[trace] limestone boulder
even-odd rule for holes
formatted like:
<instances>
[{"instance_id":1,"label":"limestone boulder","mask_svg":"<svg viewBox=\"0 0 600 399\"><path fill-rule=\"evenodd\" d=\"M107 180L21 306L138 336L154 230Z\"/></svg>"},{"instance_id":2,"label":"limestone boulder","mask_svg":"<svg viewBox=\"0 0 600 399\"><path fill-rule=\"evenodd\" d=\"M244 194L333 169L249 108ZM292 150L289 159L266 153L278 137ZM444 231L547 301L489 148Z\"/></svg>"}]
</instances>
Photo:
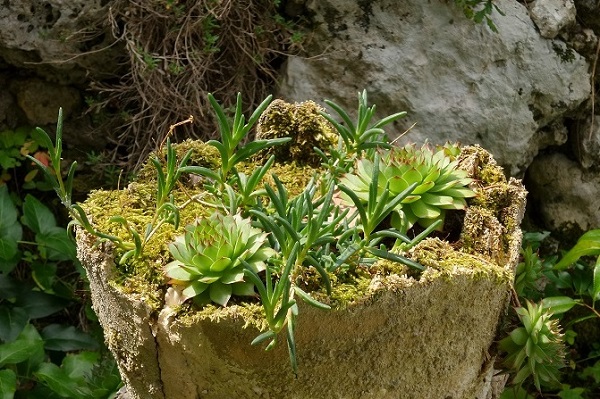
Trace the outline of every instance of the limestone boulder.
<instances>
[{"instance_id":1,"label":"limestone boulder","mask_svg":"<svg viewBox=\"0 0 600 399\"><path fill-rule=\"evenodd\" d=\"M575 23L576 17L576 9L573 0L536 0L531 6L531 17L538 28L542 37L552 39L556 37L561 30Z\"/></svg>"},{"instance_id":2,"label":"limestone boulder","mask_svg":"<svg viewBox=\"0 0 600 399\"><path fill-rule=\"evenodd\" d=\"M421 142L427 140L438 142L454 140L467 144L480 144L491 151L510 175L522 175L541 148L564 143L564 134L556 134L556 126L563 125L563 119L590 96L589 66L586 60L559 40L549 40L540 36L525 6L513 0L494 1L505 15L495 12L491 15L499 33L494 33L484 24L476 24L466 18L452 2L426 2L418 0L378 0L366 3L340 0L308 1L306 7L314 14L315 26L305 57L291 57L283 69L279 95L294 102L309 99L330 99L350 110L356 109L356 92L367 88L372 103L377 103L379 117L406 110L410 115L396 124L391 134L398 136L415 124L401 140Z\"/></svg>"},{"instance_id":3,"label":"limestone boulder","mask_svg":"<svg viewBox=\"0 0 600 399\"><path fill-rule=\"evenodd\" d=\"M109 0L5 0L0 7L0 59L4 62L7 69L12 67L39 76L56 83L84 83L89 80L90 75L101 74L116 68L116 61L111 44L113 40L108 33L101 30L102 20L106 21Z\"/></svg>"},{"instance_id":4,"label":"limestone boulder","mask_svg":"<svg viewBox=\"0 0 600 399\"><path fill-rule=\"evenodd\" d=\"M600 228L600 210L598 206L598 198L600 198L600 175L592 170L586 170L577 162L560 153L552 153L539 156L534 161L528 171L527 186L530 193L530 206L546 227L554 231L573 232L572 238L590 229Z\"/></svg>"}]
</instances>

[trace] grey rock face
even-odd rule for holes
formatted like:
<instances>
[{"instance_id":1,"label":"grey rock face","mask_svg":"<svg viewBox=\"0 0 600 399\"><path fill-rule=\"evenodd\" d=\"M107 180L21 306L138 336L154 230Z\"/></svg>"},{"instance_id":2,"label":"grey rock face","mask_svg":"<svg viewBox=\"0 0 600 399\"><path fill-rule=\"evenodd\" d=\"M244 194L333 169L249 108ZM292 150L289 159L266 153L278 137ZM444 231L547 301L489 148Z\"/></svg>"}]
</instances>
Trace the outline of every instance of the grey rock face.
<instances>
[{"instance_id":1,"label":"grey rock face","mask_svg":"<svg viewBox=\"0 0 600 399\"><path fill-rule=\"evenodd\" d=\"M575 23L576 15L575 5L573 0L536 0L531 6L531 17L534 22L540 31L541 36L545 38L551 39L555 38L562 29Z\"/></svg>"},{"instance_id":2,"label":"grey rock face","mask_svg":"<svg viewBox=\"0 0 600 399\"><path fill-rule=\"evenodd\" d=\"M600 163L600 115L596 114L593 118L591 115L582 120L580 120L574 131L571 141L571 147L573 152L579 163L584 169L588 169L594 166L598 166Z\"/></svg>"},{"instance_id":3,"label":"grey rock face","mask_svg":"<svg viewBox=\"0 0 600 399\"><path fill-rule=\"evenodd\" d=\"M284 70L280 93L282 97L293 101L331 99L349 110L356 109L356 92L366 88L370 95L370 102L377 104L379 117L405 110L410 116L396 125L393 134L400 134L416 123L403 140L421 142L427 140L434 142L459 141L464 144L480 144L491 152L511 175L521 175L541 148L564 142L563 135L555 134L556 129L547 127L562 123L564 116L588 98L590 91L588 64L583 58L560 42L541 38L523 5L513 0L501 0L496 3L506 15L492 14L499 33L493 33L485 25L477 25L466 19L452 3L425 2L418 0L379 0L366 3L340 0L309 1L307 5L315 15L317 26L306 58L292 57Z\"/></svg>"},{"instance_id":4,"label":"grey rock face","mask_svg":"<svg viewBox=\"0 0 600 399\"><path fill-rule=\"evenodd\" d=\"M113 68L115 63L105 51L94 52L107 46L111 38L91 33L91 24L98 23L99 15L106 16L108 0L4 0L0 8L0 58L9 65L28 70L51 81L61 83L84 83L88 78L88 74ZM93 51L87 56L81 56L89 51Z\"/></svg>"},{"instance_id":5,"label":"grey rock face","mask_svg":"<svg viewBox=\"0 0 600 399\"><path fill-rule=\"evenodd\" d=\"M582 232L600 226L600 212L598 200L600 196L600 175L594 172L583 170L579 165L562 154L555 153L541 156L535 159L528 171L528 189L533 200L531 204L547 227L554 230Z\"/></svg>"}]
</instances>

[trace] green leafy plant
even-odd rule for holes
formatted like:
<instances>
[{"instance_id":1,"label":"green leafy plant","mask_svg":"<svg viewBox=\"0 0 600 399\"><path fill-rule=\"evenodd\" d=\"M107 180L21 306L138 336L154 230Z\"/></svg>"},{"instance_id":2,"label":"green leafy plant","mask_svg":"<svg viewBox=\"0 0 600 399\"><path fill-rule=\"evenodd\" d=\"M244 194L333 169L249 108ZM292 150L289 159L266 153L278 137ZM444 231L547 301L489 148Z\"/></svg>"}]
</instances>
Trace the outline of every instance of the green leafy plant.
<instances>
[{"instance_id":1,"label":"green leafy plant","mask_svg":"<svg viewBox=\"0 0 600 399\"><path fill-rule=\"evenodd\" d=\"M22 188L43 190L48 189L43 183L35 179L39 171L38 167L33 169L23 163L29 154L42 163L48 163L48 157L40 137L36 130L26 126L22 126L14 130L8 130L0 132L0 184L4 184L13 178L17 178L20 182ZM17 176L16 171L23 175Z\"/></svg>"},{"instance_id":2,"label":"green leafy plant","mask_svg":"<svg viewBox=\"0 0 600 399\"><path fill-rule=\"evenodd\" d=\"M599 283L600 269L597 259L590 261L588 257L600 254L600 236L597 230L591 230L581 236L577 243L557 261L558 256L551 254L544 259L539 255L540 243L550 234L546 233L525 233L522 260L517 269L515 280L515 292L518 296L518 300L527 301L528 309L516 307L521 326L512 331L502 342L501 346L507 353L506 364L514 373L513 385L509 386L502 395L502 399L523 398L535 398L538 394L528 391L529 381L533 382L535 389L543 394L551 394L563 398L595 398L600 390L600 375L597 371L600 343L594 342L580 342L579 334L590 327L577 328L579 324L592 322L600 317L595 305L600 293ZM531 333L529 348L517 345L523 343L524 329L528 332L538 332L538 341L534 342L535 333ZM554 340L542 337L546 334L563 328L564 332L554 335ZM550 344L550 348L536 349L536 347ZM538 317L535 325L530 313ZM536 308L535 312L528 311L530 306ZM544 356L535 350L548 354L553 356ZM521 367L514 367L522 360ZM538 301L534 305L531 300Z\"/></svg>"},{"instance_id":3,"label":"green leafy plant","mask_svg":"<svg viewBox=\"0 0 600 399\"><path fill-rule=\"evenodd\" d=\"M376 110L376 105L368 106L367 94L366 90L358 94L357 122L353 122L350 116L341 106L330 100L324 100L338 115L343 120L339 122L333 116L325 112L321 113L335 128L339 134L338 146L330 150L328 155L318 149L315 149L321 156L325 164L334 176L347 172L351 169L357 158L363 158L364 153L369 158L373 158L375 148L391 148L391 145L385 133L383 127L397 120L406 116L406 112L401 112L390 115L374 123L371 122Z\"/></svg>"},{"instance_id":4,"label":"green leafy plant","mask_svg":"<svg viewBox=\"0 0 600 399\"><path fill-rule=\"evenodd\" d=\"M400 231L405 232L417 222L425 228L435 223L440 227L445 218L446 209L458 210L466 208L466 198L472 197L476 194L468 187L472 180L467 177L467 172L457 168L458 164L455 157L459 150L458 146L448 144L435 150L426 145L419 148L414 143L401 148L395 148L385 151L382 156L385 168L375 168L372 160L364 158L357 161L356 172L345 174L341 183L365 203L373 197L370 193L371 182L377 179L377 197L388 191L394 196L406 191L412 184L416 185L403 200L392 218L392 225Z\"/></svg>"},{"instance_id":5,"label":"green leafy plant","mask_svg":"<svg viewBox=\"0 0 600 399\"><path fill-rule=\"evenodd\" d=\"M225 216L214 212L209 218L202 218L194 225L187 225L185 236L180 236L175 242L169 245L170 252L176 260L165 266L165 275L171 279L170 284L182 287L182 301L192 297L201 303L214 302L225 307L232 296L254 295L254 284L244 281L244 266L256 273L266 270L264 261L274 255L274 249L265 246L267 235L257 228L252 227L250 219L243 219L239 214Z\"/></svg>"},{"instance_id":6,"label":"green leafy plant","mask_svg":"<svg viewBox=\"0 0 600 399\"><path fill-rule=\"evenodd\" d=\"M144 246L158 230L162 224L168 223L178 227L179 219L179 208L173 203L173 199L170 195L181 175L191 155L191 152L186 153L178 164L177 156L168 138L166 144L166 154L165 171L161 162L156 155L150 160L155 168L157 176L156 203L154 216L151 222L146 225L144 231L140 232L126 219L117 215L112 217L111 221L122 225L131 237L131 241L125 241L117 236L104 233L94 228L82 207L72 201L72 192L74 175L77 168L77 161L72 162L64 180L61 164L62 148L62 109L59 110L56 134L56 144L54 144L47 133L41 128L36 129L42 143L48 149L49 159L48 164L28 155L28 157L39 166L72 218L71 224L79 225L88 232L102 239L113 242L122 252L120 262L125 262L128 258L141 256Z\"/></svg>"},{"instance_id":7,"label":"green leafy plant","mask_svg":"<svg viewBox=\"0 0 600 399\"><path fill-rule=\"evenodd\" d=\"M494 4L494 0L455 0L455 4L463 10L465 16L476 23L481 23L485 21L488 27L494 32L498 32L497 28L490 16L493 14L494 10L503 16L505 15L498 6Z\"/></svg>"},{"instance_id":8,"label":"green leafy plant","mask_svg":"<svg viewBox=\"0 0 600 399\"><path fill-rule=\"evenodd\" d=\"M82 270L76 258L74 242L69 239L66 229L59 226L53 212L32 194L26 194L20 210L13 202L8 187L0 185L0 391L3 398L24 397L108 398L120 387L120 378L114 362L103 345L98 325L93 335L75 326L81 324L80 320L68 324L67 309L83 305L77 294Z\"/></svg>"},{"instance_id":9,"label":"green leafy plant","mask_svg":"<svg viewBox=\"0 0 600 399\"><path fill-rule=\"evenodd\" d=\"M523 325L513 330L508 337L504 338L500 343L500 348L508 354L504 362L515 374L512 384L519 384L532 375L536 389L541 390L541 382L548 384L557 384L559 380L559 369L564 366L564 360L565 349L562 335L559 329L558 320L552 318L553 314L541 304L534 304L527 301L527 308L520 307L516 309L517 314Z\"/></svg>"}]
</instances>

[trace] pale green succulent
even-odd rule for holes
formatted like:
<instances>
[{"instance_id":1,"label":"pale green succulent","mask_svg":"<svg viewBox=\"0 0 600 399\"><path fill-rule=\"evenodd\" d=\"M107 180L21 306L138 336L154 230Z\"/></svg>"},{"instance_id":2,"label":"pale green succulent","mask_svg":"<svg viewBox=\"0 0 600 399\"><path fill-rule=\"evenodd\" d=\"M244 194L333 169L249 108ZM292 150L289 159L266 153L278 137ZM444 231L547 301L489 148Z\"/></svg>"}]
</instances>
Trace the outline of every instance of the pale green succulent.
<instances>
[{"instance_id":1,"label":"pale green succulent","mask_svg":"<svg viewBox=\"0 0 600 399\"><path fill-rule=\"evenodd\" d=\"M395 210L392 216L392 225L402 231L409 230L416 222L424 228L439 220L444 221L447 210L455 210L466 209L466 199L476 195L468 186L472 181L468 176L467 172L458 168L456 157L461 151L457 144L448 144L434 148L426 144L419 148L414 144L410 144L403 147L396 147L382 152L378 176L378 194L382 194L387 185L390 200L405 190L413 183L418 183L411 194L407 196ZM341 183L351 189L358 197L366 202L369 196L369 186L373 176L373 161L366 159L361 159L357 161L354 173L348 173L341 179Z\"/></svg>"},{"instance_id":2,"label":"pale green succulent","mask_svg":"<svg viewBox=\"0 0 600 399\"><path fill-rule=\"evenodd\" d=\"M238 214L232 216L215 213L209 217L198 220L196 224L186 226L186 232L169 245L169 249L175 260L165 266L165 275L171 279L169 283L180 289L183 301L192 298L200 302L213 302L225 306L232 295L254 295L254 284L244 280L244 263L257 273L265 269L265 260L276 254L274 250L266 246L268 236L262 230L252 227L250 219L244 219Z\"/></svg>"},{"instance_id":3,"label":"pale green succulent","mask_svg":"<svg viewBox=\"0 0 600 399\"><path fill-rule=\"evenodd\" d=\"M564 366L565 347L563 336L560 332L558 319L552 317L552 313L543 307L543 303L535 304L528 301L527 308L520 307L516 309L518 315L523 325L513 330L509 336L500 341L500 349L508 354L505 360L504 364L515 373L513 384L521 384L528 376L533 376L535 386L539 391L542 383L549 385L556 385L559 380L559 369Z\"/></svg>"}]
</instances>

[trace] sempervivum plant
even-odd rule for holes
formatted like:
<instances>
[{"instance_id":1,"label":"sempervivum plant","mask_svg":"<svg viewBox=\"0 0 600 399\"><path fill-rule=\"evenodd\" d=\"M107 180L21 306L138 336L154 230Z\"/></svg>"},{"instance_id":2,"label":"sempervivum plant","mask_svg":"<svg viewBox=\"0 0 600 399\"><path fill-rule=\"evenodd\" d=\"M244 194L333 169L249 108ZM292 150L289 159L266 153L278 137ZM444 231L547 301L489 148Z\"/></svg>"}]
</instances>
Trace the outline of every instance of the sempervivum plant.
<instances>
[{"instance_id":1,"label":"sempervivum plant","mask_svg":"<svg viewBox=\"0 0 600 399\"><path fill-rule=\"evenodd\" d=\"M388 187L390 201L413 184L417 184L412 193L405 198L395 210L392 216L392 225L400 231L407 231L416 223L426 228L436 222L440 223L439 230L445 218L446 210L464 209L466 205L465 199L476 195L468 186L472 181L464 170L458 169L458 162L455 157L461 152L457 144L448 144L433 148L426 144L421 147L411 144L402 147L395 147L382 153L377 179L379 195ZM365 158L358 160L354 172L346 174L340 182L353 191L363 201L368 201L370 184L373 179L374 164L372 160Z\"/></svg>"},{"instance_id":2,"label":"sempervivum plant","mask_svg":"<svg viewBox=\"0 0 600 399\"><path fill-rule=\"evenodd\" d=\"M223 215L215 212L208 218L199 219L196 224L186 226L186 232L169 245L169 249L175 260L166 265L165 274L170 279L169 283L181 290L183 301L192 298L201 303L213 302L225 306L232 295L254 295L254 284L244 281L244 263L258 273L266 268L264 261L275 254L274 250L265 246L267 235L261 230L251 226L251 221L238 215Z\"/></svg>"},{"instance_id":3,"label":"sempervivum plant","mask_svg":"<svg viewBox=\"0 0 600 399\"><path fill-rule=\"evenodd\" d=\"M539 391L542 382L546 385L555 385L558 381L559 369L564 366L565 347L563 337L559 330L559 321L555 318L550 310L544 308L543 304L534 304L528 301L527 308L520 307L516 309L519 318L523 325L513 330L509 336L500 341L500 348L508 354L503 363L515 373L513 384L521 384L528 376L533 376L535 386Z\"/></svg>"}]
</instances>

